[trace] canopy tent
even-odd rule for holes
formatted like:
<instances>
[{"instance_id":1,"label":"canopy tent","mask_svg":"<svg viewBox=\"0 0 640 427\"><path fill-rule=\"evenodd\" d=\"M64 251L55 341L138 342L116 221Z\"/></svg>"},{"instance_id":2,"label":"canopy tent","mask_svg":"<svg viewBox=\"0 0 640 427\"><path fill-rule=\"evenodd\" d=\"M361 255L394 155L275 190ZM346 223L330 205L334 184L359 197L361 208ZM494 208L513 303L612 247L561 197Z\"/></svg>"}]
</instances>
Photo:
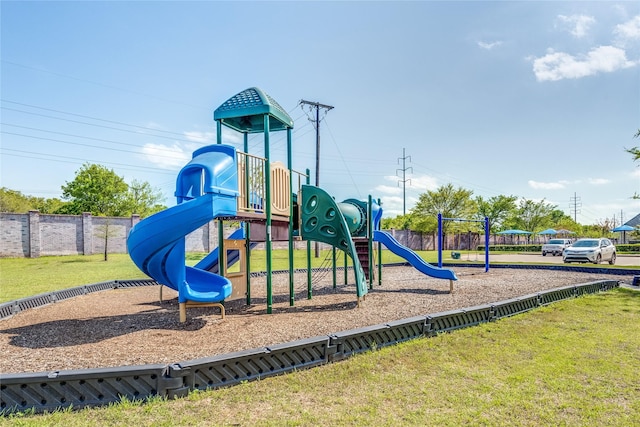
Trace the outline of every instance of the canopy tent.
<instances>
[{"instance_id":1,"label":"canopy tent","mask_svg":"<svg viewBox=\"0 0 640 427\"><path fill-rule=\"evenodd\" d=\"M524 230L514 229L510 229L502 231L495 233L499 235L511 236L511 242L513 245L513 237L517 235L517 241L519 245L520 243L520 236L523 235L530 235L533 233Z\"/></svg>"},{"instance_id":2,"label":"canopy tent","mask_svg":"<svg viewBox=\"0 0 640 427\"><path fill-rule=\"evenodd\" d=\"M559 233L555 230L555 229L551 228L544 230L536 234L543 235L554 235Z\"/></svg>"},{"instance_id":3,"label":"canopy tent","mask_svg":"<svg viewBox=\"0 0 640 427\"><path fill-rule=\"evenodd\" d=\"M636 229L633 227L625 224L617 227L612 230L612 232L620 232L633 231Z\"/></svg>"},{"instance_id":4,"label":"canopy tent","mask_svg":"<svg viewBox=\"0 0 640 427\"><path fill-rule=\"evenodd\" d=\"M515 229L508 229L510 230L506 230L495 233L497 234L516 235L528 235L533 233L527 231Z\"/></svg>"},{"instance_id":5,"label":"canopy tent","mask_svg":"<svg viewBox=\"0 0 640 427\"><path fill-rule=\"evenodd\" d=\"M557 234L565 235L572 234L576 234L576 233L566 229L559 229L561 230L557 230Z\"/></svg>"},{"instance_id":6,"label":"canopy tent","mask_svg":"<svg viewBox=\"0 0 640 427\"><path fill-rule=\"evenodd\" d=\"M634 227L624 224L613 229L612 232L621 232L622 234L622 239L620 243L626 243L626 232L628 231L632 231L636 230Z\"/></svg>"}]
</instances>

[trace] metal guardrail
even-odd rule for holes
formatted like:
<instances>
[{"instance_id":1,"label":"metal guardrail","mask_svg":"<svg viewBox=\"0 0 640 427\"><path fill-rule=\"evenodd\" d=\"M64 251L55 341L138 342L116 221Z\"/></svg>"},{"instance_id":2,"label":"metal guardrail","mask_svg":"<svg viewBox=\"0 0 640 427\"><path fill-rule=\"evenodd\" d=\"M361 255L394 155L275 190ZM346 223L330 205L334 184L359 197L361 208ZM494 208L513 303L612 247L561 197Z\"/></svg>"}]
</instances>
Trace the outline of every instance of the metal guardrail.
<instances>
[{"instance_id":1,"label":"metal guardrail","mask_svg":"<svg viewBox=\"0 0 640 427\"><path fill-rule=\"evenodd\" d=\"M616 280L603 280L558 288L490 304L404 319L373 326L345 331L326 336L320 336L282 344L165 365L150 365L18 374L0 374L0 411L3 415L27 411L38 413L71 407L75 409L119 402L124 398L134 400L157 396L172 398L186 396L190 391L226 387L243 382L317 366L345 359L353 355L424 336L428 337L522 313L553 302L612 289L620 285ZM145 286L156 282L140 280L106 282L47 294L30 299L33 304L84 291L88 292L108 285L112 287ZM4 305L15 308L20 306L12 303Z\"/></svg>"}]
</instances>

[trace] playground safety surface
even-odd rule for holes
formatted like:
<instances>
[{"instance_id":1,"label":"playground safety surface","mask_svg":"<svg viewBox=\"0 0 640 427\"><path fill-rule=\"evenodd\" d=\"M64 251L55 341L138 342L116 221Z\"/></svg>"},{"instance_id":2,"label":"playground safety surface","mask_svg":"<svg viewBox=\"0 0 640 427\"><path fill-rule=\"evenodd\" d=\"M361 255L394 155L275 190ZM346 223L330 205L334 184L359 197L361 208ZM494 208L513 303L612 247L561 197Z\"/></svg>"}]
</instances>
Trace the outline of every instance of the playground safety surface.
<instances>
[{"instance_id":1,"label":"playground safety surface","mask_svg":"<svg viewBox=\"0 0 640 427\"><path fill-rule=\"evenodd\" d=\"M221 319L217 308L194 308L187 310L187 323L179 323L177 296L174 291L164 288L164 302L159 302L159 288L155 286L110 290L80 296L35 309L27 310L0 322L0 373L40 372L135 365L172 363L271 345L378 324L390 321L500 301L548 289L606 279L630 284L633 276L627 276L547 270L493 269L486 273L480 268L453 268L459 279L454 285L454 292L449 294L449 281L427 277L410 267L384 267L381 286L376 283L361 305L357 306L352 272L348 276L349 284L344 285L344 274L339 270L335 290L330 272L314 282L313 299L307 299L306 274L298 273L295 277L295 305L290 307L288 275L274 275L273 280L274 299L272 314L266 314L265 278L253 278L252 283L252 305L246 306L244 299L226 302L226 319Z\"/></svg>"}]
</instances>

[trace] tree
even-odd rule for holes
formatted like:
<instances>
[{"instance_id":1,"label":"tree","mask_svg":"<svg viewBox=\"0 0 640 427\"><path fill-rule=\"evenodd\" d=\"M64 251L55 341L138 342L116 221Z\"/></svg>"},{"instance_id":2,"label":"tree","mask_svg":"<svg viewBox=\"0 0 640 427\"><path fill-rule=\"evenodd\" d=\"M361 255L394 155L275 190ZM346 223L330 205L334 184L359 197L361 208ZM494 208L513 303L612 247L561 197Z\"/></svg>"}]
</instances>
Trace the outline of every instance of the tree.
<instances>
[{"instance_id":1,"label":"tree","mask_svg":"<svg viewBox=\"0 0 640 427\"><path fill-rule=\"evenodd\" d=\"M410 213L406 215L399 215L393 218L383 218L380 226L384 229L396 229L401 230L408 229L412 229L412 225L413 221L412 215Z\"/></svg>"},{"instance_id":2,"label":"tree","mask_svg":"<svg viewBox=\"0 0 640 427\"><path fill-rule=\"evenodd\" d=\"M471 197L474 192L459 187L455 189L452 183L440 187L434 191L428 191L420 195L417 203L412 212L414 216L415 220L414 224L423 232L433 233L437 227L437 216L440 212L444 218L471 218L475 209L475 205ZM448 221L443 221L443 235L446 235L448 230L452 227L452 223Z\"/></svg>"},{"instance_id":3,"label":"tree","mask_svg":"<svg viewBox=\"0 0 640 427\"><path fill-rule=\"evenodd\" d=\"M154 188L147 182L140 182L134 179L129 185L126 197L126 215L138 214L142 217L146 217L167 208L159 203L163 200L163 197L160 190Z\"/></svg>"},{"instance_id":4,"label":"tree","mask_svg":"<svg viewBox=\"0 0 640 427\"><path fill-rule=\"evenodd\" d=\"M514 213L517 208L516 204L517 196L509 196L499 195L485 200L479 195L475 200L477 208L477 219L481 220L486 217L489 219L490 229L496 228L500 228L504 222Z\"/></svg>"},{"instance_id":5,"label":"tree","mask_svg":"<svg viewBox=\"0 0 640 427\"><path fill-rule=\"evenodd\" d=\"M32 210L38 210L40 213L51 214L57 213L60 208L64 205L64 202L56 198L49 199L25 195L18 191L2 187L0 190L0 212L25 213Z\"/></svg>"},{"instance_id":6,"label":"tree","mask_svg":"<svg viewBox=\"0 0 640 427\"><path fill-rule=\"evenodd\" d=\"M135 180L129 185L112 170L100 165L86 163L76 173L75 179L62 187L64 198L69 199L68 204L64 206L60 213L73 214L77 215L87 212L97 216L128 216L132 214L139 214L142 218L167 208L159 203L163 198L161 191L154 188L147 182L142 182Z\"/></svg>"},{"instance_id":7,"label":"tree","mask_svg":"<svg viewBox=\"0 0 640 427\"><path fill-rule=\"evenodd\" d=\"M594 224L584 228L588 237L598 237L607 236L610 232L611 229L615 228L615 219L609 218L603 218L605 219L600 219Z\"/></svg>"},{"instance_id":8,"label":"tree","mask_svg":"<svg viewBox=\"0 0 640 427\"><path fill-rule=\"evenodd\" d=\"M66 208L66 213L78 215L87 212L97 216L119 216L125 213L126 207L126 196L128 187L123 178L119 176L113 171L99 165L85 163L76 173L74 180L62 186L63 198L71 201Z\"/></svg>"},{"instance_id":9,"label":"tree","mask_svg":"<svg viewBox=\"0 0 640 427\"><path fill-rule=\"evenodd\" d=\"M117 235L115 231L111 227L111 219L107 218L104 224L96 227L96 236L104 240L103 245L103 260L108 262L108 248L109 238Z\"/></svg>"},{"instance_id":10,"label":"tree","mask_svg":"<svg viewBox=\"0 0 640 427\"><path fill-rule=\"evenodd\" d=\"M545 199L537 202L530 200L521 200L515 214L515 216L510 219L511 225L514 228L522 229L526 231L534 232L551 224L552 213L558 206L548 204Z\"/></svg>"},{"instance_id":11,"label":"tree","mask_svg":"<svg viewBox=\"0 0 640 427\"><path fill-rule=\"evenodd\" d=\"M541 227L546 228L565 229L570 230L576 232L580 231L581 225L575 222L573 218L560 209L553 209L550 214L549 223Z\"/></svg>"},{"instance_id":12,"label":"tree","mask_svg":"<svg viewBox=\"0 0 640 427\"><path fill-rule=\"evenodd\" d=\"M37 198L35 202L35 209L41 213L50 214L54 214L58 213L65 205L67 203L57 198Z\"/></svg>"},{"instance_id":13,"label":"tree","mask_svg":"<svg viewBox=\"0 0 640 427\"><path fill-rule=\"evenodd\" d=\"M3 187L0 190L0 212L23 213L27 212L34 209L30 200L20 192Z\"/></svg>"}]
</instances>

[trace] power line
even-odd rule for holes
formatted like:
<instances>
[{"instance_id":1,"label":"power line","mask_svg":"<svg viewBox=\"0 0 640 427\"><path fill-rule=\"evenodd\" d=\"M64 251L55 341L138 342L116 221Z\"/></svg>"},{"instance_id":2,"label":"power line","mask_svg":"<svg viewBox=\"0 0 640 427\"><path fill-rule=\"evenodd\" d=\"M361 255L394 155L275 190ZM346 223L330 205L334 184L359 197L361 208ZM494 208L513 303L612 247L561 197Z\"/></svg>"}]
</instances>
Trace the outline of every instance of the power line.
<instances>
[{"instance_id":1,"label":"power line","mask_svg":"<svg viewBox=\"0 0 640 427\"><path fill-rule=\"evenodd\" d=\"M135 151L113 148L77 142L67 141L39 136L10 132L2 130L0 133L10 135L48 141L81 146L112 151L127 152L127 153L140 154L140 151ZM83 139L92 140L127 146L137 148L142 148L138 145L119 142L105 139L95 138L44 130L16 125L1 123L6 126L11 126L44 132L79 138ZM159 154L156 156L172 158L175 157L175 152L167 149L158 148L157 151L164 151L174 155L165 155Z\"/></svg>"},{"instance_id":2,"label":"power line","mask_svg":"<svg viewBox=\"0 0 640 427\"><path fill-rule=\"evenodd\" d=\"M17 157L59 162L76 164L89 162L99 164L107 164L120 166L129 170L143 171L171 175L175 175L175 171L166 170L166 169L141 166L137 165L132 165L121 163L111 162L100 160L90 160L85 158L81 158L65 156L21 150L10 149L2 147L0 151L5 155ZM12 154L14 153L23 153L21 154ZM37 156L46 156L44 157L35 157Z\"/></svg>"},{"instance_id":3,"label":"power line","mask_svg":"<svg viewBox=\"0 0 640 427\"><path fill-rule=\"evenodd\" d=\"M0 62L39 72L53 75L94 85L129 93L136 95L159 100L172 104L187 106L193 108L202 110L209 108L177 101L171 100L153 95L128 89L110 85L103 83L80 78L34 67L2 59Z\"/></svg>"},{"instance_id":4,"label":"power line","mask_svg":"<svg viewBox=\"0 0 640 427\"><path fill-rule=\"evenodd\" d=\"M2 109L12 111L53 119L63 121L85 125L113 130L141 135L146 135L151 136L157 138L169 139L170 140L175 141L178 140L174 137L159 135L148 134L144 134L139 131L123 129L110 126L103 125L58 117L39 113L26 111L7 107L1 107ZM157 131L154 129L141 127L139 126L123 124L123 125L136 127L152 131ZM193 142L188 140L183 139L180 141L189 142ZM184 136L184 134L176 134L177 135Z\"/></svg>"},{"instance_id":5,"label":"power line","mask_svg":"<svg viewBox=\"0 0 640 427\"><path fill-rule=\"evenodd\" d=\"M353 175L346 161L345 160L343 155L332 133L330 128L327 122L327 129L336 148L344 166L344 168L349 176L353 185L354 185L356 192L358 194L358 198L362 196L359 190L358 186L353 177Z\"/></svg>"},{"instance_id":6,"label":"power line","mask_svg":"<svg viewBox=\"0 0 640 427\"><path fill-rule=\"evenodd\" d=\"M20 106L33 108L41 110L83 118L107 123L114 124L136 128L144 130L149 130L155 132L166 133L181 136L185 134L176 132L159 129L156 129L143 126L135 125L117 121L105 119L74 113L33 105L4 99L0 99L3 102L9 103ZM24 112L26 111L2 107L13 111ZM25 112L32 115L34 113ZM82 124L87 122L78 122Z\"/></svg>"}]
</instances>

